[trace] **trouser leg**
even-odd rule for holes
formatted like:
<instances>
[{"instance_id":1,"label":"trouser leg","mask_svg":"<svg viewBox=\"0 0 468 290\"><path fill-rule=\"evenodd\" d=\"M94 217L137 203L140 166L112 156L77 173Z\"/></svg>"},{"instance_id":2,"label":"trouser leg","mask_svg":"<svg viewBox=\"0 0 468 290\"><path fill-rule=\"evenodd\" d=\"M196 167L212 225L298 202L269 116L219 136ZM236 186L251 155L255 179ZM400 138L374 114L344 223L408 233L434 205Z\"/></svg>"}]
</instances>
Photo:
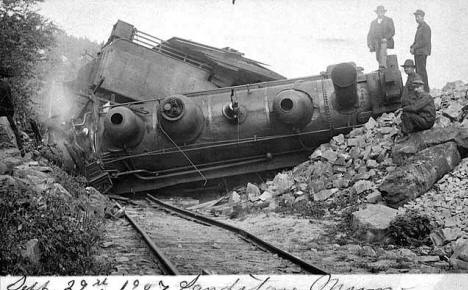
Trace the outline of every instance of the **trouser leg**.
<instances>
[{"instance_id":1,"label":"trouser leg","mask_svg":"<svg viewBox=\"0 0 468 290\"><path fill-rule=\"evenodd\" d=\"M402 127L401 131L406 134L408 133L425 130L429 129L433 126L434 122L422 117L416 113L410 112L404 112L401 116L402 123L401 126Z\"/></svg>"},{"instance_id":2,"label":"trouser leg","mask_svg":"<svg viewBox=\"0 0 468 290\"><path fill-rule=\"evenodd\" d=\"M424 82L424 88L426 92L429 92L430 88L429 89L428 78L426 68L427 55L415 55L414 57L415 61L416 71L422 78Z\"/></svg>"},{"instance_id":3,"label":"trouser leg","mask_svg":"<svg viewBox=\"0 0 468 290\"><path fill-rule=\"evenodd\" d=\"M21 137L18 129L16 125L16 123L13 118L13 115L8 115L7 118L13 131L15 136L18 149L21 151L23 150L22 138Z\"/></svg>"},{"instance_id":4,"label":"trouser leg","mask_svg":"<svg viewBox=\"0 0 468 290\"><path fill-rule=\"evenodd\" d=\"M380 41L375 41L374 44L375 49L375 53L376 59L380 67L380 54L381 46L379 42Z\"/></svg>"},{"instance_id":5,"label":"trouser leg","mask_svg":"<svg viewBox=\"0 0 468 290\"><path fill-rule=\"evenodd\" d=\"M403 112L401 116L401 131L403 134L407 134L411 132L413 132L413 125L411 121L411 119L408 113L407 112Z\"/></svg>"},{"instance_id":6,"label":"trouser leg","mask_svg":"<svg viewBox=\"0 0 468 290\"><path fill-rule=\"evenodd\" d=\"M379 61L379 68L386 68L387 50L387 46L386 42L382 42L384 43L380 43L378 47L378 50L376 50L377 58L378 63Z\"/></svg>"}]
</instances>

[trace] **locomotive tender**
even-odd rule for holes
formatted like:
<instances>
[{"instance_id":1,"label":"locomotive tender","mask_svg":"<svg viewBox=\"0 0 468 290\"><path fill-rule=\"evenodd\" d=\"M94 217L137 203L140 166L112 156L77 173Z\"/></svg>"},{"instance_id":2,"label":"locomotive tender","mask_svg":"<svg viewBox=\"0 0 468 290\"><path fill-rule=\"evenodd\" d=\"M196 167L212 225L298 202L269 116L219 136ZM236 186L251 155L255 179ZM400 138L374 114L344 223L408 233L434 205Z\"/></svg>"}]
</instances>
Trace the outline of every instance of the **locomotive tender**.
<instances>
[{"instance_id":1,"label":"locomotive tender","mask_svg":"<svg viewBox=\"0 0 468 290\"><path fill-rule=\"evenodd\" d=\"M217 49L177 38L170 48L188 52L185 57L198 61L197 65L158 51L168 42L146 47L134 43L135 28L128 29L128 38L116 37L119 21L100 57L82 72L81 82L93 90L83 114L88 114L88 119L81 124L89 127L93 161L87 167L87 177L91 184L99 188L111 189L116 193L147 191L190 182L206 183L207 180L248 173L290 167L306 160L311 151L337 134L346 133L381 113L393 111L400 107L402 81L396 56L388 55L386 68L365 74L352 63L345 63L329 66L326 71L316 76L288 79L264 68L257 62L243 58L238 52ZM137 45L144 53L129 53L132 45ZM184 70L181 65L190 67L190 71ZM166 71L165 78L159 76ZM158 68L157 64L165 64Z\"/></svg>"}]
</instances>

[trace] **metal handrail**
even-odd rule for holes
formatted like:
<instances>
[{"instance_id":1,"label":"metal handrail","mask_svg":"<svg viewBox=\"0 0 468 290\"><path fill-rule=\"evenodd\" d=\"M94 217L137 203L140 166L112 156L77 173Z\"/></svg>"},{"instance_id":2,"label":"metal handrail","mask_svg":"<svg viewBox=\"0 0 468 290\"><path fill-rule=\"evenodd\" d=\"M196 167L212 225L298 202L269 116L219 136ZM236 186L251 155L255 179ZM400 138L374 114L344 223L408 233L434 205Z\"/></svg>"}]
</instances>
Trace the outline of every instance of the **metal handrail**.
<instances>
[{"instance_id":1,"label":"metal handrail","mask_svg":"<svg viewBox=\"0 0 468 290\"><path fill-rule=\"evenodd\" d=\"M132 40L135 43L151 49L162 53L177 59L200 67L204 67L210 69L210 66L191 57L182 51L181 51L166 44L163 40L144 32L135 29Z\"/></svg>"}]
</instances>

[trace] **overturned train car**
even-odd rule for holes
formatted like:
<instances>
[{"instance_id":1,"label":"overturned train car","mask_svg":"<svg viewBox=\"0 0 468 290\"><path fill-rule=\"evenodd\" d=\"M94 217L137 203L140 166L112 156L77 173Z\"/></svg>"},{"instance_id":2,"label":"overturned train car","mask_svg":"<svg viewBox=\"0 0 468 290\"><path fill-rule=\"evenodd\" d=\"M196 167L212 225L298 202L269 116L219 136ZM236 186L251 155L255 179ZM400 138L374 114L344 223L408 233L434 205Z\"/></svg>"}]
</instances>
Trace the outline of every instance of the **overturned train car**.
<instances>
[{"instance_id":1,"label":"overturned train car","mask_svg":"<svg viewBox=\"0 0 468 290\"><path fill-rule=\"evenodd\" d=\"M81 68L75 80L67 83L68 88L77 96L81 96L80 101L83 105L87 104L90 89L98 100L104 102L119 103L128 102L181 93L199 91L246 84L285 79L286 78L268 69L260 62L244 57L243 53L228 47L221 49L184 39L175 37L165 41L159 38L139 30L131 24L119 20L114 26L107 42L92 60Z\"/></svg>"},{"instance_id":2,"label":"overturned train car","mask_svg":"<svg viewBox=\"0 0 468 290\"><path fill-rule=\"evenodd\" d=\"M387 60L387 68L364 75L353 63L343 63L331 66L321 75L294 79L278 80L179 94L163 94L155 98L124 103L94 106L95 125L93 143L95 161L87 166L87 177L92 185L106 190L112 187L115 193L137 192L157 189L190 182L204 183L208 180L241 174L290 167L306 160L311 151L337 134L345 133L366 122L372 116L396 110L400 105L402 82L396 56L390 55Z\"/></svg>"}]
</instances>

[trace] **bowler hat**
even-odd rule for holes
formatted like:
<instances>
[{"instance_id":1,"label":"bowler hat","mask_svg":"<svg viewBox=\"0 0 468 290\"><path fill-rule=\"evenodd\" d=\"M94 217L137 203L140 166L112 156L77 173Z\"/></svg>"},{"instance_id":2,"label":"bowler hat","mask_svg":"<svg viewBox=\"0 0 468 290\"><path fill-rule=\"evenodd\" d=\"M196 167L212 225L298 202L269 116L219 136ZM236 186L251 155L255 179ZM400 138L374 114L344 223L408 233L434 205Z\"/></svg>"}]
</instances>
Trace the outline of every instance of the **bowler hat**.
<instances>
[{"instance_id":1,"label":"bowler hat","mask_svg":"<svg viewBox=\"0 0 468 290\"><path fill-rule=\"evenodd\" d=\"M423 85L425 84L421 77L418 75L416 75L413 80L412 83L414 85Z\"/></svg>"},{"instance_id":2,"label":"bowler hat","mask_svg":"<svg viewBox=\"0 0 468 290\"><path fill-rule=\"evenodd\" d=\"M415 65L412 59L408 59L406 60L405 61L403 65L400 66L403 67L415 67Z\"/></svg>"},{"instance_id":3,"label":"bowler hat","mask_svg":"<svg viewBox=\"0 0 468 290\"><path fill-rule=\"evenodd\" d=\"M378 5L375 11L375 12L382 11L386 12L387 11L384 7L383 5L379 5L379 7Z\"/></svg>"},{"instance_id":4,"label":"bowler hat","mask_svg":"<svg viewBox=\"0 0 468 290\"><path fill-rule=\"evenodd\" d=\"M415 15L420 15L424 17L425 16L425 12L423 10L419 9L417 9L416 12L412 13Z\"/></svg>"}]
</instances>

